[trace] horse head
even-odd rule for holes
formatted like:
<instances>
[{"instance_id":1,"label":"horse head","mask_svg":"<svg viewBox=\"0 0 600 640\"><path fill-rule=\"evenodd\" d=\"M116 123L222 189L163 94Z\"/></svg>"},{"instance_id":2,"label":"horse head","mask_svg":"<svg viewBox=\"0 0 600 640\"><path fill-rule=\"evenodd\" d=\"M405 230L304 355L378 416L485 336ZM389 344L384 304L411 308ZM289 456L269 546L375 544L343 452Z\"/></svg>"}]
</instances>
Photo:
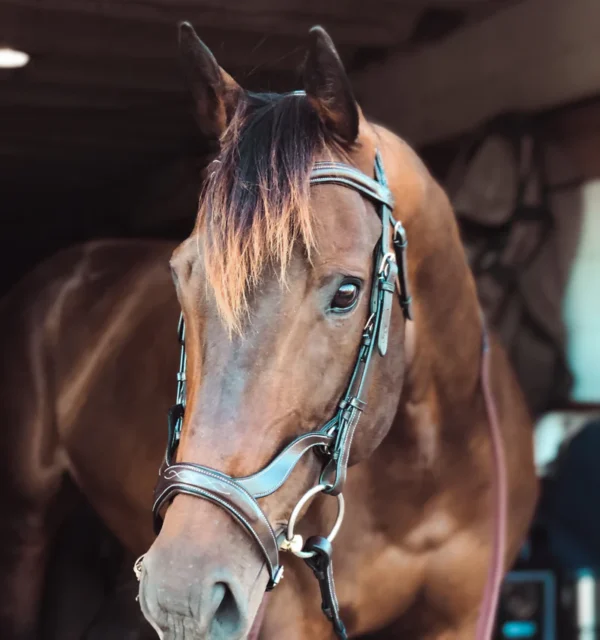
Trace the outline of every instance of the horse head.
<instances>
[{"instance_id":1,"label":"horse head","mask_svg":"<svg viewBox=\"0 0 600 640\"><path fill-rule=\"evenodd\" d=\"M388 295L396 286L396 270L404 290L418 266L417 252L404 265L395 259L393 241L401 230L400 246L419 224L419 214L441 193L414 152L396 136L366 120L355 100L349 82L330 37L320 28L313 29L304 69L304 90L284 95L247 93L220 66L189 25L183 24L180 33L181 58L192 90L199 127L216 151L201 198L194 233L176 249L170 262L185 323L185 413L181 416L180 436L164 477L168 500L159 501L164 515L161 531L145 558L140 597L143 612L162 637L246 638L273 572L261 547L222 504L239 491L228 479L248 478L267 467L291 443L316 430L325 438L341 437L336 429L345 418L362 415L360 428L347 435L341 453L350 468L368 458L385 439L400 405L406 357L410 357L411 330L407 310ZM271 493L251 492L277 541L295 506L308 490L322 482L335 495L322 476L324 445L302 456ZM302 508L300 530L325 534L335 518L335 500L322 495L307 510ZM186 473L202 473L202 491L186 491ZM359 394L347 394L366 367L368 371ZM439 239L430 237L418 251L431 252ZM335 175L340 162L346 167L348 184ZM327 178L315 179L315 167ZM456 234L450 224L441 233Z\"/></svg>"}]
</instances>

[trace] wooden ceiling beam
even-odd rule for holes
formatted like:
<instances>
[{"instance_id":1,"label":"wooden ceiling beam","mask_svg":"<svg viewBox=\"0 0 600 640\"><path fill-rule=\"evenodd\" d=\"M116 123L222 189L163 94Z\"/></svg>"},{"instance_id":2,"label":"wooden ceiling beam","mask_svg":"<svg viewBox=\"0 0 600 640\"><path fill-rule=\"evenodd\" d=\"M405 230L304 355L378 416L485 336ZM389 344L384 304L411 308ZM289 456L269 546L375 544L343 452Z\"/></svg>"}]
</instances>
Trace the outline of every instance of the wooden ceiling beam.
<instances>
[{"instance_id":1,"label":"wooden ceiling beam","mask_svg":"<svg viewBox=\"0 0 600 640\"><path fill-rule=\"evenodd\" d=\"M354 76L354 86L367 113L392 127L416 145L424 145L458 135L504 111L515 110L539 111L600 94L600 76L596 62L600 55L600 37L598 0L524 0L418 52L390 56L383 64L375 65ZM384 100L378 92L381 87L389 88Z\"/></svg>"},{"instance_id":2,"label":"wooden ceiling beam","mask_svg":"<svg viewBox=\"0 0 600 640\"><path fill-rule=\"evenodd\" d=\"M91 2L87 0L46 0L43 5L45 11L73 12L77 14L132 21L173 25L182 20L188 20L197 26L202 37L211 29L252 33L262 36L276 34L281 37L296 37L308 42L308 30L315 24L323 21L337 43L358 46L392 46L399 43L399 34L406 32L406 23L413 25L421 9L413 7L390 6L386 12L374 10L372 6L362 1L343 5L318 1L306 6L305 0L296 0L294 7L271 2L261 10L244 0L237 2L228 1L225 6L220 0L184 3L163 2L143 3ZM39 0L2 0L6 4L21 7L40 8Z\"/></svg>"},{"instance_id":3,"label":"wooden ceiling beam","mask_svg":"<svg viewBox=\"0 0 600 640\"><path fill-rule=\"evenodd\" d=\"M58 133L48 133L35 139L22 133L12 133L0 130L2 138L2 147L0 151L0 155L5 156L35 159L40 158L57 158L63 155L71 155L79 151L94 155L98 152L127 153L146 153L157 154L181 152L183 146L181 141L170 139L123 138L116 140L107 135L103 136L99 133L89 132L83 132L79 135L65 135Z\"/></svg>"},{"instance_id":4,"label":"wooden ceiling beam","mask_svg":"<svg viewBox=\"0 0 600 640\"><path fill-rule=\"evenodd\" d=\"M91 154L97 149L125 149L155 151L176 150L189 145L199 144L199 135L191 117L177 111L154 109L137 110L129 112L104 112L99 110L65 109L44 109L6 108L0 110L0 136L3 153L18 153L21 144L24 153L35 155L37 148L41 154L43 148L59 148L88 149Z\"/></svg>"},{"instance_id":5,"label":"wooden ceiling beam","mask_svg":"<svg viewBox=\"0 0 600 640\"><path fill-rule=\"evenodd\" d=\"M115 17L31 7L0 3L0 38L15 47L25 50L34 58L50 55L93 57L100 61L107 59L145 61L150 64L177 60L177 33L176 24L139 22L126 18L120 20ZM273 69L291 69L297 67L305 54L308 37L292 38L274 34L266 36L221 28L199 28L199 33L209 47L213 50L221 65L228 70L239 66L241 59L249 67L267 67Z\"/></svg>"},{"instance_id":6,"label":"wooden ceiling beam","mask_svg":"<svg viewBox=\"0 0 600 640\"><path fill-rule=\"evenodd\" d=\"M110 94L113 101L119 101L119 91L123 92L123 103L127 104L134 92L140 96L136 103L150 102L150 98L155 98L158 104L173 103L189 106L186 102L188 91L185 81L175 60L156 61L150 65L146 61L90 58L84 56L64 57L52 54L34 59L26 68L1 74L2 89L16 94L20 87L27 88L50 86L63 87L66 95L73 89L80 89L87 94L86 102L90 101L95 90L100 97L105 90ZM245 67L231 68L231 74L248 90L291 90L299 85L298 73L293 71L260 69Z\"/></svg>"},{"instance_id":7,"label":"wooden ceiling beam","mask_svg":"<svg viewBox=\"0 0 600 640\"><path fill-rule=\"evenodd\" d=\"M131 113L148 108L154 108L177 111L189 110L191 106L187 95L162 91L127 90L122 88L79 86L41 82L31 83L4 81L0 93L0 109L36 107L54 109L93 109L107 111L120 111L127 110Z\"/></svg>"},{"instance_id":8,"label":"wooden ceiling beam","mask_svg":"<svg viewBox=\"0 0 600 640\"><path fill-rule=\"evenodd\" d=\"M135 90L181 94L186 90L185 83L175 60L157 60L150 63L134 59L102 58L81 55L73 56L64 56L52 53L37 57L31 60L30 64L12 75L16 81L33 85L37 83L73 86L93 87L99 89L104 87L129 91Z\"/></svg>"},{"instance_id":9,"label":"wooden ceiling beam","mask_svg":"<svg viewBox=\"0 0 600 640\"><path fill-rule=\"evenodd\" d=\"M44 149L88 149L91 153L98 149L112 150L153 151L158 153L167 150L182 150L188 143L192 144L196 140L194 132L184 133L175 135L166 131L145 135L141 132L127 133L112 127L108 123L102 127L95 129L80 128L69 131L61 131L57 129L47 130L45 126L35 128L29 131L20 130L12 131L7 127L1 126L0 133L2 140L2 154L17 154L36 155L36 148L41 154ZM17 148L21 144L22 152Z\"/></svg>"}]
</instances>

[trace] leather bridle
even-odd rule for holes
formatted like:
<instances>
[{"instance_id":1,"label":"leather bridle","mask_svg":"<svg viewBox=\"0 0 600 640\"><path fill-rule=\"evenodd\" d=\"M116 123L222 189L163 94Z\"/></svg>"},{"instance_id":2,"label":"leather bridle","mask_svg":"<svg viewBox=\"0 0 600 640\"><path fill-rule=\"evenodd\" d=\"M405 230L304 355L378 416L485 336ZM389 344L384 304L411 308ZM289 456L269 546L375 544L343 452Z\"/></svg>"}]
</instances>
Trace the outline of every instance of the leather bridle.
<instances>
[{"instance_id":1,"label":"leather bridle","mask_svg":"<svg viewBox=\"0 0 600 640\"><path fill-rule=\"evenodd\" d=\"M347 638L335 594L331 561L331 543L341 524L344 508L342 492L345 481L353 436L366 404L366 386L375 348L382 357L386 355L395 290L406 319L411 319L411 298L408 291L406 258L407 240L404 226L392 216L393 198L388 186L381 158L377 151L375 159L374 180L348 164L333 162L316 162L310 177L310 185L337 184L354 189L375 204L382 224L382 233L375 249L368 318L364 327L352 375L334 416L321 428L298 437L287 446L262 470L250 476L234 478L217 470L193 463L174 462L174 455L179 442L185 408L186 386L185 325L181 315L179 327L181 354L176 403L169 412L169 428L167 450L156 487L153 510L156 533L162 526L162 510L178 494L183 493L208 500L223 508L238 521L255 541L265 559L270 578L267 590L273 589L281 579L283 571L279 555L280 550L290 551L305 559L319 581L323 601L322 608L340 638ZM304 495L292 513L286 531L275 531L257 501L275 492L283 485L300 459L312 449L324 461L319 483ZM314 536L304 543L301 537L293 532L296 519L305 503L319 492L339 497L338 519L329 537Z\"/></svg>"}]
</instances>

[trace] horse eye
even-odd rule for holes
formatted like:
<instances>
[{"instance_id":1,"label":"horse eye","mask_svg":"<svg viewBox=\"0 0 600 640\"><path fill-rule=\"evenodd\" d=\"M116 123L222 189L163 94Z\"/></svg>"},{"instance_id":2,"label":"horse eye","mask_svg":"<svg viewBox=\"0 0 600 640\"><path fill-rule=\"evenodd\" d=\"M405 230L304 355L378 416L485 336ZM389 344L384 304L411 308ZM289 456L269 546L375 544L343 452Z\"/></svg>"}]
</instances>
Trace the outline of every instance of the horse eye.
<instances>
[{"instance_id":1,"label":"horse eye","mask_svg":"<svg viewBox=\"0 0 600 640\"><path fill-rule=\"evenodd\" d=\"M347 312L353 308L358 298L360 290L359 285L354 282L344 282L338 289L331 302L331 310L335 312Z\"/></svg>"}]
</instances>

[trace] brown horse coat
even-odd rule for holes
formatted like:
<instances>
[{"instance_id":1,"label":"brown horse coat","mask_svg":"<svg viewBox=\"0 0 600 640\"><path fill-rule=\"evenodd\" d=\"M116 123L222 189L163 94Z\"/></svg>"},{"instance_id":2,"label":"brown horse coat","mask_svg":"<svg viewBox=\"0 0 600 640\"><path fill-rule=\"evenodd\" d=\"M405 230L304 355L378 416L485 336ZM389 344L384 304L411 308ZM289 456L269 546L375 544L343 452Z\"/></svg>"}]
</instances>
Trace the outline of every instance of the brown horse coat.
<instances>
[{"instance_id":1,"label":"brown horse coat","mask_svg":"<svg viewBox=\"0 0 600 640\"><path fill-rule=\"evenodd\" d=\"M102 517L135 555L144 552L153 541L150 513L152 491L166 440L165 411L172 402L178 353L175 331L179 310L168 267L171 243L110 241L75 247L44 263L14 289L0 307L4 340L0 391L3 416L1 483L2 510L0 555L1 627L3 639L26 637L34 629L47 535L47 518L64 472L71 473ZM415 364L405 383L420 399L405 404L405 432L392 432L370 463L351 470L349 491L360 505L345 524L336 547L337 581L347 623L366 630L405 614L397 625L431 628L432 639L448 616L470 605L483 585L470 583L476 564L483 573L491 527L487 518L474 531L465 527L479 512L490 513L487 470L490 456L487 424L473 425L458 403L451 421L440 421L428 401L427 382L420 388L420 380L428 375ZM531 513L536 486L532 483L530 427L502 349L494 347L495 396L501 413L511 481L510 504L510 559L514 556ZM322 623L313 584L304 567L298 567L298 578L289 573L272 597L273 614L267 616L265 638L278 637L277 628L287 609L301 607L322 635L330 632ZM405 541L398 545L390 543L391 532L399 528ZM439 615L429 613L432 600ZM455 637L470 637L459 628ZM465 335L476 327L461 327Z\"/></svg>"},{"instance_id":2,"label":"brown horse coat","mask_svg":"<svg viewBox=\"0 0 600 640\"><path fill-rule=\"evenodd\" d=\"M258 553L240 527L214 505L186 496L177 497L167 512L164 530L154 544L150 524L151 495L165 443L164 415L173 398L177 356L176 329L179 306L167 267L172 245L152 242L103 242L67 250L33 272L1 303L0 316L3 350L0 406L2 410L0 484L3 519L0 523L0 594L0 636L10 639L33 637L47 534L63 474L70 473L106 523L132 552L140 554L153 544L141 593L144 612L165 637L241 638L246 634L262 598L266 577ZM371 392L390 417L367 422L356 439L354 462L346 483L347 517L335 546L335 570L342 613L352 636L378 632L378 638L472 639L488 564L491 535L491 450L480 380L481 321L473 281L468 270L449 202L410 149L388 131L366 124L361 115L361 143L350 155L350 161L366 173L371 170L375 146L381 151L397 206L395 215L404 222L410 239L409 272L415 304L415 321L404 325L396 309L390 344L394 372L381 365ZM176 251L173 263L189 330L190 384L181 455L183 459L209 464L237 476L262 467L297 427L313 428L322 415L301 413L308 392L322 414L330 410L363 322L357 315L334 352L327 341L314 353L300 337L323 330L305 321L308 306L293 297L295 285L310 276L304 259L295 254L290 263L291 291L267 282L252 314L257 343L238 342L235 352L215 310L204 298L197 239L193 236ZM515 556L528 525L536 496L530 420L502 349L492 341L493 391L501 421L508 464L509 509L507 567ZM381 225L356 193L328 185L311 196L311 207L319 211L318 255L310 271L341 264L362 270ZM283 583L271 594L260 638L331 638L332 630L319 610L317 587L307 569L291 557ZM298 479L267 500L267 512L279 519L313 480L309 464ZM302 520L305 532L325 532L332 518L332 502L317 499ZM319 356L326 360L313 378L301 367ZM252 378L227 373L241 357ZM303 371L291 389L287 384L292 361ZM235 405L242 390L250 400L244 405ZM274 328L273 308L283 320ZM332 126L347 128L348 122L333 121ZM228 108L214 111L223 120ZM231 397L220 397L228 384Z\"/></svg>"}]
</instances>

